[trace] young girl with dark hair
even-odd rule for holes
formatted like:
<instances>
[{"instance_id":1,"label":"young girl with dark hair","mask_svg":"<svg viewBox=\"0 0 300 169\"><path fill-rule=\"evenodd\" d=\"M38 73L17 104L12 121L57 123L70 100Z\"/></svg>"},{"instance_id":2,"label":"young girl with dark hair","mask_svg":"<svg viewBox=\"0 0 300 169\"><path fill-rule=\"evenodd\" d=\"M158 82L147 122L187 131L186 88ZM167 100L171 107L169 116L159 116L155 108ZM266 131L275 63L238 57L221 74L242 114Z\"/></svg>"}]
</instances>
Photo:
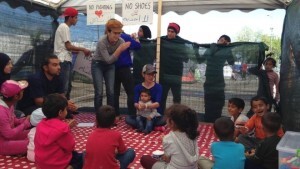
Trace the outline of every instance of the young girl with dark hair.
<instances>
[{"instance_id":1,"label":"young girl with dark hair","mask_svg":"<svg viewBox=\"0 0 300 169\"><path fill-rule=\"evenodd\" d=\"M150 39L152 38L151 31L149 27L145 25L141 25L139 28L138 32L138 36L139 38Z\"/></svg>"},{"instance_id":2,"label":"young girl with dark hair","mask_svg":"<svg viewBox=\"0 0 300 169\"><path fill-rule=\"evenodd\" d=\"M149 169L161 169L165 168L184 169L197 169L198 152L197 137L199 136L199 132L197 130L198 126L198 122L196 112L188 107L184 105L178 104L174 104L166 110L165 115L168 127L171 129L170 133L163 137L163 144L164 154L160 160L154 159L150 155L146 155L142 156L141 160L141 164L144 168Z\"/></svg>"}]
</instances>

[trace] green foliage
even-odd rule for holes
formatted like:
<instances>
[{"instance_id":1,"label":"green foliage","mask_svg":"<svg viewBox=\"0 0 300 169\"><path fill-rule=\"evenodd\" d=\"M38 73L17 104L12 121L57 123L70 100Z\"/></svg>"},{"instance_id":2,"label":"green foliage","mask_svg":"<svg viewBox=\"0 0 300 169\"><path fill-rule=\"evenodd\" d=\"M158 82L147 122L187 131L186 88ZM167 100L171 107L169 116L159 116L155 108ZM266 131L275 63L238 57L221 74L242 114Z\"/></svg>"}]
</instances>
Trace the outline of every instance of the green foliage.
<instances>
[{"instance_id":1,"label":"green foliage","mask_svg":"<svg viewBox=\"0 0 300 169\"><path fill-rule=\"evenodd\" d=\"M244 27L238 34L236 38L236 41L239 42L263 42L267 45L269 46L269 51L266 53L270 53L271 52L275 54L272 57L279 61L280 56L281 52L281 38L273 35L271 33L269 34L264 34L260 31L255 31L248 27Z\"/></svg>"}]
</instances>

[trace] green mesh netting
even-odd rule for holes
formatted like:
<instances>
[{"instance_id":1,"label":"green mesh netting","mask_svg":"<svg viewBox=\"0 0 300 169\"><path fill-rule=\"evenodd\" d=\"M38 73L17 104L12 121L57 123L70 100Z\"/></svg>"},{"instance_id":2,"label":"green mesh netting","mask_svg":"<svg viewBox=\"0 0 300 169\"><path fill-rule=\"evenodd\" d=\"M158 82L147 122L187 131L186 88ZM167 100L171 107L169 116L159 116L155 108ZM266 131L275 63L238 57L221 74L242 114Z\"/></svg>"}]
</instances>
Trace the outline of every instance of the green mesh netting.
<instances>
[{"instance_id":1,"label":"green mesh netting","mask_svg":"<svg viewBox=\"0 0 300 169\"><path fill-rule=\"evenodd\" d=\"M212 122L222 114L228 116L225 104L230 97L239 97L245 100L247 106L245 109L246 113L250 109L249 104L250 99L256 95L258 82L256 76L252 75L247 71L242 70L242 65L248 68L260 65L265 58L265 51L269 48L263 43L239 42L225 46L214 44L199 44L191 42L178 37L172 41L162 36L160 50L160 62L155 59L156 45L156 40L145 40L141 41L142 45L142 49L134 53L134 64L133 73L137 83L142 81L141 72L142 66L148 63L155 64L159 64L159 82L163 87L163 95L161 105L167 107L171 104L180 102L188 105L205 114L206 121Z\"/></svg>"},{"instance_id":2,"label":"green mesh netting","mask_svg":"<svg viewBox=\"0 0 300 169\"><path fill-rule=\"evenodd\" d=\"M300 26L300 1L293 1L287 8L282 37L282 49L280 79L280 93L281 109L283 116L284 123L284 127L288 130L296 131L300 131L300 85L300 48L299 44L300 34L299 30Z\"/></svg>"}]
</instances>

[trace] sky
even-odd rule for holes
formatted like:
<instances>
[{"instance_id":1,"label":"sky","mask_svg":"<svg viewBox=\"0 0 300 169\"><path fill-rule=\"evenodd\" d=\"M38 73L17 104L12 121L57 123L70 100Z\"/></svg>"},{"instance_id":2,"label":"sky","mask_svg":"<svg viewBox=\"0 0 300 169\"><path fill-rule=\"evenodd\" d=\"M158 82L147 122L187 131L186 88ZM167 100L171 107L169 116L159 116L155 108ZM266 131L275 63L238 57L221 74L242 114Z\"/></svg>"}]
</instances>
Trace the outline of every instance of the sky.
<instances>
[{"instance_id":1,"label":"sky","mask_svg":"<svg viewBox=\"0 0 300 169\"><path fill-rule=\"evenodd\" d=\"M243 28L248 27L255 31L259 31L264 34L268 34L274 36L280 37L282 32L283 23L285 15L285 10L281 9L270 11L265 10L261 9L258 9L251 12L242 12L238 10L234 10L230 12L225 12L211 11L205 14L200 14L196 12L192 11L187 13L183 15L178 15L174 12L170 12L162 16L161 35L166 35L167 31L167 27L170 22L175 22L180 25L181 29L179 36L193 42L202 43L212 43L216 42L221 35L226 34L230 36L233 42L234 42L238 34ZM155 14L153 18L153 24L145 24L149 26L152 32L152 38L157 38L157 15ZM129 34L133 33L138 31L139 25L133 25L131 26L125 26L124 31Z\"/></svg>"}]
</instances>

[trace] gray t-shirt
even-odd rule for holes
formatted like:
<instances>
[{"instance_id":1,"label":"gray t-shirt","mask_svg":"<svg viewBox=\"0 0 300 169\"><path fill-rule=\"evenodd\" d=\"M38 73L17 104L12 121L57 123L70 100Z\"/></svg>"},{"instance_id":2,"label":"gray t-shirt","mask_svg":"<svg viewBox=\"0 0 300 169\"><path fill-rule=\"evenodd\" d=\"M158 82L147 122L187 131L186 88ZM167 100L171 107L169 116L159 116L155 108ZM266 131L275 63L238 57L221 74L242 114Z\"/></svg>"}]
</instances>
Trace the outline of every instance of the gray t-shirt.
<instances>
[{"instance_id":1,"label":"gray t-shirt","mask_svg":"<svg viewBox=\"0 0 300 169\"><path fill-rule=\"evenodd\" d=\"M113 45L109 43L107 34L101 37L97 44L96 51L95 50L94 60L102 61L108 63L106 64L111 64L115 62L118 58L119 57L113 56L113 54L116 50L123 42L125 41L121 38L120 37L116 44Z\"/></svg>"}]
</instances>

